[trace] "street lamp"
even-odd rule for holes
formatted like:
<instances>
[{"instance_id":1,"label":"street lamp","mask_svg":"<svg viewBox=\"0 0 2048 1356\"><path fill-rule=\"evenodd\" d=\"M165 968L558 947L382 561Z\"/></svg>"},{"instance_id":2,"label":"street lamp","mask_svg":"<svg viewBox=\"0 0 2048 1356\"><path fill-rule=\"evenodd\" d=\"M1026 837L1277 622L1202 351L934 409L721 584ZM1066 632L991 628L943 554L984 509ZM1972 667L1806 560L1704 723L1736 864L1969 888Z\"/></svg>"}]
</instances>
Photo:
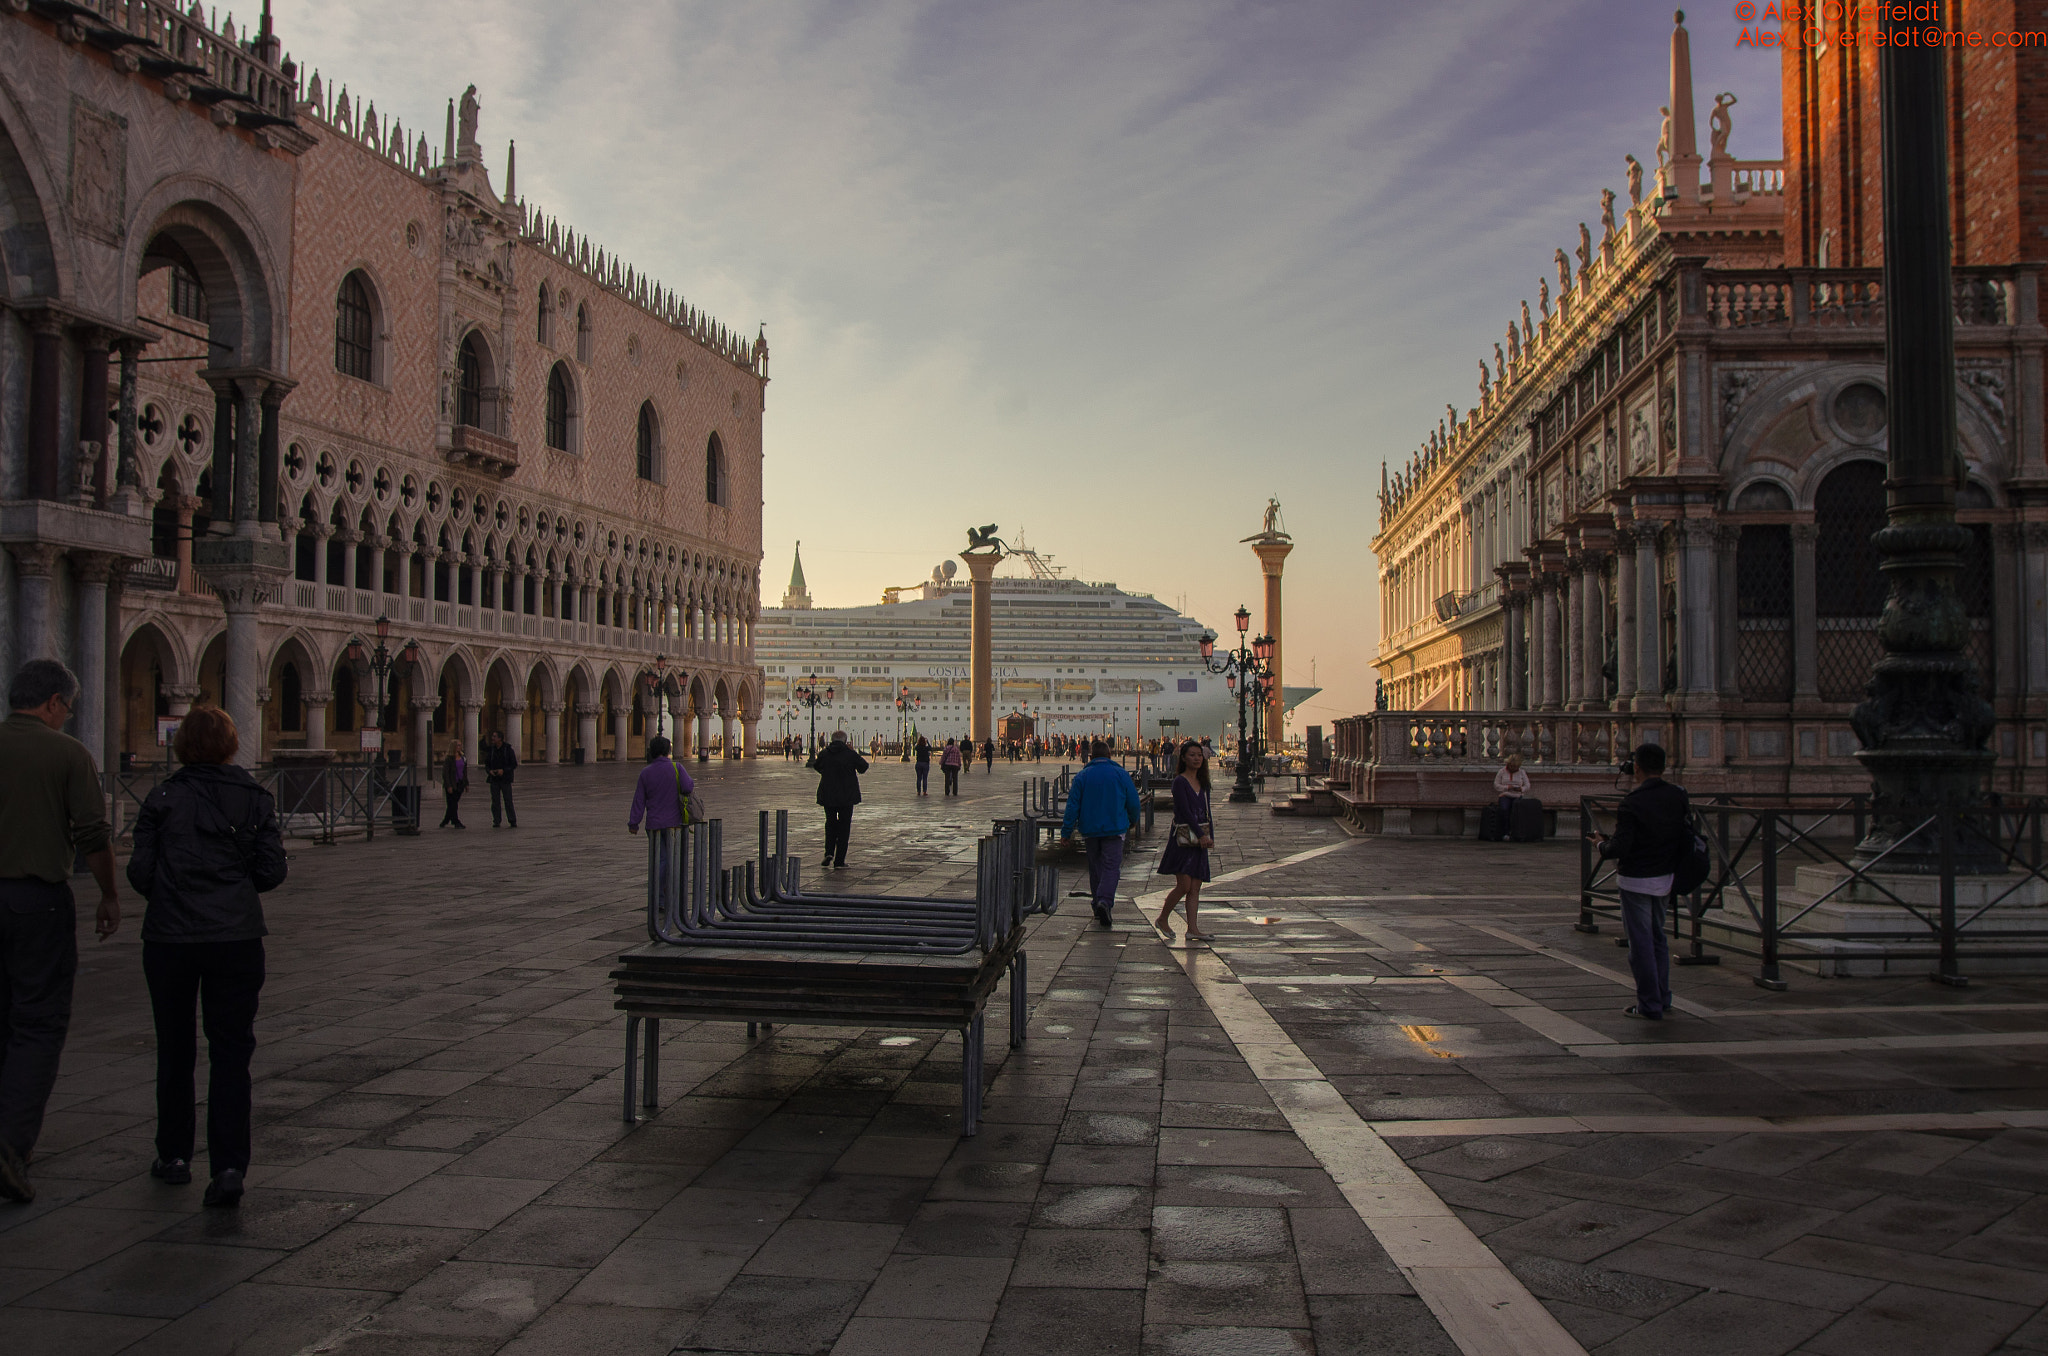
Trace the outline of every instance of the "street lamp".
<instances>
[{"instance_id":1,"label":"street lamp","mask_svg":"<svg viewBox=\"0 0 2048 1356\"><path fill-rule=\"evenodd\" d=\"M409 665L417 663L419 652L416 643L408 640L395 656L389 648L391 622L387 615L380 614L375 623L376 644L374 649L367 652L360 637L351 636L346 648L346 658L358 676L359 687L364 674L369 676L371 690L375 698L373 724L381 734L386 724L388 676L400 662ZM372 702L363 701L367 713Z\"/></svg>"},{"instance_id":2,"label":"street lamp","mask_svg":"<svg viewBox=\"0 0 2048 1356\"><path fill-rule=\"evenodd\" d=\"M1205 671L1224 676L1227 688L1236 696L1238 705L1238 732L1237 775L1228 799L1234 803L1253 803L1258 798L1252 784L1252 762L1257 756L1258 738L1248 733L1246 721L1266 694L1267 664L1275 644L1268 635L1247 641L1250 616L1248 609L1242 606L1232 615L1240 638L1236 650L1224 652L1220 662L1215 656L1216 633L1205 629L1199 642Z\"/></svg>"},{"instance_id":3,"label":"street lamp","mask_svg":"<svg viewBox=\"0 0 2048 1356\"><path fill-rule=\"evenodd\" d=\"M641 682L648 696L665 691L667 679L671 665L664 655L657 655L647 668L643 669L640 675ZM655 734L663 733L657 707Z\"/></svg>"},{"instance_id":4,"label":"street lamp","mask_svg":"<svg viewBox=\"0 0 2048 1356\"><path fill-rule=\"evenodd\" d=\"M914 726L914 713L922 707L922 697L913 696L907 683L901 685L894 704L899 717L899 743L901 747L901 761L910 761L908 730Z\"/></svg>"},{"instance_id":5,"label":"street lamp","mask_svg":"<svg viewBox=\"0 0 2048 1356\"><path fill-rule=\"evenodd\" d=\"M815 760L817 752L816 743L816 710L821 705L830 705L835 695L835 688L829 684L819 688L817 676L813 674L807 676L793 691L793 699L796 705L809 710L809 741L807 755L807 765Z\"/></svg>"}]
</instances>

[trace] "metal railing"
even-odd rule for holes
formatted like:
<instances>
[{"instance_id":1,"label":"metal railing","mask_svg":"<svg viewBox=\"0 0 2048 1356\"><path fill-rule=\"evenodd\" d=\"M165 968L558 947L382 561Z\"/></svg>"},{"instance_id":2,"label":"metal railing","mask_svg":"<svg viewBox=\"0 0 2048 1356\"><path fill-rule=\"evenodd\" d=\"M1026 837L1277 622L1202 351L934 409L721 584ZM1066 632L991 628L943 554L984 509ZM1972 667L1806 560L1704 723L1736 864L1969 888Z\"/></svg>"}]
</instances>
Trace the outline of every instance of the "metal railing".
<instances>
[{"instance_id":1,"label":"metal railing","mask_svg":"<svg viewBox=\"0 0 2048 1356\"><path fill-rule=\"evenodd\" d=\"M316 765L262 765L251 771L256 781L273 796L284 836L332 845L342 835L360 832L366 840L375 836L380 820L395 832L411 836L420 830L421 786L413 765L357 762ZM131 838L134 821L148 795L177 769L175 764L150 763L103 774L104 787L121 811L119 838Z\"/></svg>"},{"instance_id":2,"label":"metal railing","mask_svg":"<svg viewBox=\"0 0 2048 1356\"><path fill-rule=\"evenodd\" d=\"M2048 930L2002 927L1992 911L2002 904L2038 904L2048 889L2044 836L2048 836L2048 798L1993 797L1969 810L1904 808L1894 845L1864 862L1855 858L1874 811L1869 795L1783 795L1766 797L1702 797L1693 802L1695 829L1707 842L1711 867L1707 880L1671 913L1669 926L1679 964L1715 964L1726 953L1757 962L1756 984L1777 990L1786 987L1783 970L1788 949L1812 958L1931 961L1934 980L1961 984L1964 961L2048 958ZM1600 918L1619 921L1618 862L1600 859L1590 839L1581 839L1580 931L1598 932ZM1939 846L1938 869L1931 873L1899 870L1899 844L1930 838ZM1882 926L1826 927L1815 914L1831 902L1874 911ZM1612 827L1621 796L1588 796L1580 800L1586 828ZM1796 889L1796 871L1803 866L1823 868L1826 888L1813 892ZM1971 871L1958 864L1995 856L2002 872ZM1969 904L1958 904L1958 882L1982 884Z\"/></svg>"}]
</instances>

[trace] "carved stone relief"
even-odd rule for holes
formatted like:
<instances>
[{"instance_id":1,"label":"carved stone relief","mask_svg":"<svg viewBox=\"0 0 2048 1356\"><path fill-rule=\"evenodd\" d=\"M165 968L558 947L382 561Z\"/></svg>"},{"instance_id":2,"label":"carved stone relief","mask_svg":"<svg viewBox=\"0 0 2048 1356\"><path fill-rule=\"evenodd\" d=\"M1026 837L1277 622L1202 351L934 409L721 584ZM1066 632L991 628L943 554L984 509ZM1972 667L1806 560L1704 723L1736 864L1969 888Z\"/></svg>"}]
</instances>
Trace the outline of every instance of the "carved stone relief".
<instances>
[{"instance_id":1,"label":"carved stone relief","mask_svg":"<svg viewBox=\"0 0 2048 1356\"><path fill-rule=\"evenodd\" d=\"M75 224L86 233L108 243L119 243L125 214L125 120L74 98L72 103L71 210Z\"/></svg>"}]
</instances>

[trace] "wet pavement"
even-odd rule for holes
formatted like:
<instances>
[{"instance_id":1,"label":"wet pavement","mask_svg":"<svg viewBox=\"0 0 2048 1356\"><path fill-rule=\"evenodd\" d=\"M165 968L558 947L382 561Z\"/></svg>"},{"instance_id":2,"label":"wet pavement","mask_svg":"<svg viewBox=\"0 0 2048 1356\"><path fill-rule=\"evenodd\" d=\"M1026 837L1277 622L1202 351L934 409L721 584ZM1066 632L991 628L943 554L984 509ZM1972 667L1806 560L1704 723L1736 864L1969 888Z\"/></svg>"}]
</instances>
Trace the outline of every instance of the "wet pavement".
<instances>
[{"instance_id":1,"label":"wet pavement","mask_svg":"<svg viewBox=\"0 0 2048 1356\"><path fill-rule=\"evenodd\" d=\"M258 1026L256 1155L240 1211L202 1212L197 1191L151 1181L153 1044L133 922L103 947L84 937L75 1024L36 1166L37 1203L0 1207L0 1349L25 1352L454 1353L624 1352L1157 1353L1459 1352L1970 1353L2048 1349L2048 982L1808 979L1767 993L1735 961L1675 975L1687 1011L1656 1027L1626 1019L1626 958L1609 936L1576 934L1575 847L1346 837L1333 823L1220 804L1211 950L1162 945L1129 903L1103 932L1077 899L1033 927L1029 1039L1009 1051L1001 992L989 1007L989 1096L981 1134L958 1138L958 1035L664 1022L661 1110L632 1129L619 1118L623 1026L606 977L616 955L641 941L642 847L622 827L633 768L521 770L519 829L492 830L481 797L466 806L471 828L292 850L292 880L268 898L270 977ZM990 818L1017 814L1025 766L968 773L961 798L913 798L909 767L883 761L869 775L845 879L858 889L959 893ZM771 761L703 765L705 798L745 849L758 808L788 808L806 855L823 842L810 773ZM1156 890L1156 840L1135 850L1125 894Z\"/></svg>"}]
</instances>

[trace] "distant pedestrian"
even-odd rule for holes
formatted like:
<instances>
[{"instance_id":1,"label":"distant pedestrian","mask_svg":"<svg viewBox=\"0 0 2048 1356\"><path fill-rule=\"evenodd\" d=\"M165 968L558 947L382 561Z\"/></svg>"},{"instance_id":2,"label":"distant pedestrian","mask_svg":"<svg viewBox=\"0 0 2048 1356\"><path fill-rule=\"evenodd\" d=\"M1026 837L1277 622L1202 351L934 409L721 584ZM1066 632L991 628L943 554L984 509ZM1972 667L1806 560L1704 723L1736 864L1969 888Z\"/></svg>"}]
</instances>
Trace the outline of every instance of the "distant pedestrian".
<instances>
[{"instance_id":1,"label":"distant pedestrian","mask_svg":"<svg viewBox=\"0 0 2048 1356\"><path fill-rule=\"evenodd\" d=\"M259 896L285 881L288 865L273 797L233 760L239 735L230 717L217 707L198 706L184 716L173 743L181 768L149 794L136 818L128 881L147 901L140 934L157 1039L157 1130L151 1176L172 1186L189 1183L195 1140L195 1016L202 1011L209 1058L207 1133L209 1183L202 1201L208 1207L238 1206L251 1156L251 1063L256 1043L254 1024L265 976L265 924Z\"/></svg>"},{"instance_id":2,"label":"distant pedestrian","mask_svg":"<svg viewBox=\"0 0 2048 1356\"><path fill-rule=\"evenodd\" d=\"M1493 785L1504 828L1511 820L1513 807L1516 800L1529 794L1531 785L1529 775L1522 768L1520 754L1510 754L1501 769L1495 773Z\"/></svg>"},{"instance_id":3,"label":"distant pedestrian","mask_svg":"<svg viewBox=\"0 0 2048 1356\"><path fill-rule=\"evenodd\" d=\"M1127 771L1110 758L1106 743L1097 739L1090 748L1091 760L1070 782L1062 828L1062 839L1071 840L1078 830L1085 843L1093 910L1100 926L1109 928L1121 870L1125 838L1141 812L1137 789Z\"/></svg>"},{"instance_id":4,"label":"distant pedestrian","mask_svg":"<svg viewBox=\"0 0 2048 1356\"><path fill-rule=\"evenodd\" d=\"M1210 813L1210 772L1201 746L1190 741L1180 747L1172 788L1174 811L1167 843L1157 873L1175 877L1175 886L1168 892L1154 927L1171 936L1171 917L1177 903L1184 908L1187 919L1186 939L1190 942L1210 941L1210 937L1200 931L1197 915L1201 885L1212 879L1208 854L1213 845L1213 825Z\"/></svg>"},{"instance_id":5,"label":"distant pedestrian","mask_svg":"<svg viewBox=\"0 0 2048 1356\"><path fill-rule=\"evenodd\" d=\"M121 913L115 885L114 857L99 772L86 746L61 731L76 703L80 685L67 667L50 659L25 662L9 684L10 713L0 730L0 898L0 1058L0 1195L25 1203L35 1196L27 1171L57 1074L70 1017L77 960L75 907L70 883L75 857L83 856L100 890L94 932L102 942L119 928Z\"/></svg>"},{"instance_id":6,"label":"distant pedestrian","mask_svg":"<svg viewBox=\"0 0 2048 1356\"><path fill-rule=\"evenodd\" d=\"M959 741L949 737L941 753L940 764L943 776L943 795L954 796L959 793L959 779L963 760L963 756Z\"/></svg>"},{"instance_id":7,"label":"distant pedestrian","mask_svg":"<svg viewBox=\"0 0 2048 1356\"><path fill-rule=\"evenodd\" d=\"M499 731L493 731L483 758L491 797L491 810L494 828L500 826L501 820L513 828L517 827L513 793L513 781L519 762L516 752Z\"/></svg>"},{"instance_id":8,"label":"distant pedestrian","mask_svg":"<svg viewBox=\"0 0 2048 1356\"><path fill-rule=\"evenodd\" d=\"M844 730L834 732L828 745L818 755L812 764L821 777L815 800L826 811L824 867L844 867L850 842L850 831L853 809L862 799L859 776L869 770L869 763L850 744Z\"/></svg>"},{"instance_id":9,"label":"distant pedestrian","mask_svg":"<svg viewBox=\"0 0 2048 1356\"><path fill-rule=\"evenodd\" d=\"M915 744L915 772L916 794L921 797L928 795L928 783L932 752L930 741L921 735Z\"/></svg>"},{"instance_id":10,"label":"distant pedestrian","mask_svg":"<svg viewBox=\"0 0 2048 1356\"><path fill-rule=\"evenodd\" d=\"M1674 887L1674 876L1691 850L1689 798L1683 789L1662 779L1667 757L1661 746L1645 743L1634 750L1631 758L1636 787L1622 800L1613 837L1588 829L1602 859L1619 858L1617 878L1623 921L1638 1001L1625 1010L1626 1015L1658 1021L1671 1009L1668 942L1664 930L1664 912Z\"/></svg>"},{"instance_id":11,"label":"distant pedestrian","mask_svg":"<svg viewBox=\"0 0 2048 1356\"><path fill-rule=\"evenodd\" d=\"M444 816L439 827L465 828L459 817L459 803L468 785L467 760L458 741L451 746L443 762L441 782L444 795Z\"/></svg>"},{"instance_id":12,"label":"distant pedestrian","mask_svg":"<svg viewBox=\"0 0 2048 1356\"><path fill-rule=\"evenodd\" d=\"M985 769L987 773L992 775L992 769L995 752L995 744L992 737L984 742L982 751L985 762Z\"/></svg>"},{"instance_id":13,"label":"distant pedestrian","mask_svg":"<svg viewBox=\"0 0 2048 1356\"><path fill-rule=\"evenodd\" d=\"M627 825L630 833L638 833L643 821L649 831L682 827L685 822L686 798L694 791L694 780L681 763L672 757L673 745L667 737L656 735L648 740L646 746L647 764L637 779Z\"/></svg>"}]
</instances>

